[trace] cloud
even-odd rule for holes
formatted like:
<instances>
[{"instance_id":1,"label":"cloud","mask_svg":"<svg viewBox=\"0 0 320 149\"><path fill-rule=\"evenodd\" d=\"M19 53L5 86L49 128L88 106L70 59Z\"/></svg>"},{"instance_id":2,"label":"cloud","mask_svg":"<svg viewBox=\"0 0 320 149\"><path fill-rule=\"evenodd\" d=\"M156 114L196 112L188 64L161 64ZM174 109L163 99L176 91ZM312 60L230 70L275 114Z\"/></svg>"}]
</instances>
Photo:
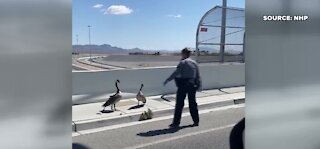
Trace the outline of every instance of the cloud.
<instances>
[{"instance_id":1,"label":"cloud","mask_svg":"<svg viewBox=\"0 0 320 149\"><path fill-rule=\"evenodd\" d=\"M168 17L175 18L182 18L182 15L180 14L174 15L171 14L167 15Z\"/></svg>"},{"instance_id":2,"label":"cloud","mask_svg":"<svg viewBox=\"0 0 320 149\"><path fill-rule=\"evenodd\" d=\"M97 4L92 7L94 8L101 8L105 5L101 4Z\"/></svg>"},{"instance_id":3,"label":"cloud","mask_svg":"<svg viewBox=\"0 0 320 149\"><path fill-rule=\"evenodd\" d=\"M125 15L130 14L134 11L126 6L122 5L112 5L106 9L104 13L105 14L121 15Z\"/></svg>"}]
</instances>

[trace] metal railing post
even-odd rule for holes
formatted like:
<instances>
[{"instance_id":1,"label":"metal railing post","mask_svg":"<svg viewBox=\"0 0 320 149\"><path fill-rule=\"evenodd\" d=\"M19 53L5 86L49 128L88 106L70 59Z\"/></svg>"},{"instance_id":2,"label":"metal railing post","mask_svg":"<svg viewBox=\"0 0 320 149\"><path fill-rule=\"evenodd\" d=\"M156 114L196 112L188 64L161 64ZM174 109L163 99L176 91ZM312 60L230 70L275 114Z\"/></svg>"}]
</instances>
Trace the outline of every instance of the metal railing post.
<instances>
[{"instance_id":1,"label":"metal railing post","mask_svg":"<svg viewBox=\"0 0 320 149\"><path fill-rule=\"evenodd\" d=\"M222 13L221 28L221 33L220 44L221 42L220 49L220 62L223 63L224 61L225 45L225 40L226 24L226 14L227 4L227 0L223 0Z\"/></svg>"}]
</instances>

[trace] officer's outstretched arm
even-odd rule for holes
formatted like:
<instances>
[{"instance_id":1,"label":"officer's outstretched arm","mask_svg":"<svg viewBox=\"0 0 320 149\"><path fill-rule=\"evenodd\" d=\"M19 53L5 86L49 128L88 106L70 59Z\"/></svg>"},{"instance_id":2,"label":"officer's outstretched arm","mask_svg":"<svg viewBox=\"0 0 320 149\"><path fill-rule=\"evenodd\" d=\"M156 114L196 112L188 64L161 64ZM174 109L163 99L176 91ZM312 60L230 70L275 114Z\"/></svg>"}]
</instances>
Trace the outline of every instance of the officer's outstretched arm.
<instances>
[{"instance_id":1,"label":"officer's outstretched arm","mask_svg":"<svg viewBox=\"0 0 320 149\"><path fill-rule=\"evenodd\" d=\"M169 82L174 79L182 72L183 64L184 63L180 62L175 71L171 74L169 78L168 77L166 81Z\"/></svg>"}]
</instances>

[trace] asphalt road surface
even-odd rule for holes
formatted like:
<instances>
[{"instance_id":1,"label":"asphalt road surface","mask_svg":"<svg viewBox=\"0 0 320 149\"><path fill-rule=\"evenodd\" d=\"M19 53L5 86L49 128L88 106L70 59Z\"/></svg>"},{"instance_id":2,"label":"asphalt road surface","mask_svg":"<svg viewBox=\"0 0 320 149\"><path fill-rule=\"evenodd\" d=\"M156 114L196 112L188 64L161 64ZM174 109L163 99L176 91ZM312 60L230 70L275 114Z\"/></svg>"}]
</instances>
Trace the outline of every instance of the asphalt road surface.
<instances>
[{"instance_id":1,"label":"asphalt road surface","mask_svg":"<svg viewBox=\"0 0 320 149\"><path fill-rule=\"evenodd\" d=\"M244 105L239 106L233 106L220 108L212 110L202 111L200 114L200 126L196 127L191 127L192 121L189 115L182 117L181 127L178 129L169 129L167 125L171 123L172 119L170 118L154 121L150 120L142 124L135 125L111 129L112 130L98 131L73 137L73 149L133 149L137 148L148 149L229 149L229 136L233 126L244 117Z\"/></svg>"}]
</instances>

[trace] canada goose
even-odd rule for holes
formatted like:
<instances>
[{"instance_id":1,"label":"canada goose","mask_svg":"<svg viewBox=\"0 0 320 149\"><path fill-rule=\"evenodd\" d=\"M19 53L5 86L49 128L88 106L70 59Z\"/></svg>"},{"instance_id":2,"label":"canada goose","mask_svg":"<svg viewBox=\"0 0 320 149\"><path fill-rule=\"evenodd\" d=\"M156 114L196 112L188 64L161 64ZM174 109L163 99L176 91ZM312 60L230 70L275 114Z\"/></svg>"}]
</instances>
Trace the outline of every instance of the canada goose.
<instances>
[{"instance_id":1,"label":"canada goose","mask_svg":"<svg viewBox=\"0 0 320 149\"><path fill-rule=\"evenodd\" d=\"M147 114L147 112L145 110L140 116L139 121L147 120L148 119Z\"/></svg>"},{"instance_id":2,"label":"canada goose","mask_svg":"<svg viewBox=\"0 0 320 149\"><path fill-rule=\"evenodd\" d=\"M142 83L139 91L137 95L136 96L137 101L138 99L138 104L139 106L139 102L142 101L145 105L146 101L146 97L143 95L142 91L141 91L144 85Z\"/></svg>"},{"instance_id":3,"label":"canada goose","mask_svg":"<svg viewBox=\"0 0 320 149\"><path fill-rule=\"evenodd\" d=\"M108 100L103 104L104 109L103 110L108 106L111 105L111 108L113 111L116 110L115 104L120 101L122 97L121 92L119 89L118 84L119 83L121 82L118 80L116 80L115 84L117 91L114 95L110 96Z\"/></svg>"},{"instance_id":4,"label":"canada goose","mask_svg":"<svg viewBox=\"0 0 320 149\"><path fill-rule=\"evenodd\" d=\"M153 118L153 114L152 110L148 108L148 111L143 111L141 115L140 116L139 121L147 120L148 119L152 119Z\"/></svg>"},{"instance_id":5,"label":"canada goose","mask_svg":"<svg viewBox=\"0 0 320 149\"><path fill-rule=\"evenodd\" d=\"M148 119L152 119L153 117L153 113L151 109L149 107L148 109L148 113L147 111L148 115Z\"/></svg>"}]
</instances>

